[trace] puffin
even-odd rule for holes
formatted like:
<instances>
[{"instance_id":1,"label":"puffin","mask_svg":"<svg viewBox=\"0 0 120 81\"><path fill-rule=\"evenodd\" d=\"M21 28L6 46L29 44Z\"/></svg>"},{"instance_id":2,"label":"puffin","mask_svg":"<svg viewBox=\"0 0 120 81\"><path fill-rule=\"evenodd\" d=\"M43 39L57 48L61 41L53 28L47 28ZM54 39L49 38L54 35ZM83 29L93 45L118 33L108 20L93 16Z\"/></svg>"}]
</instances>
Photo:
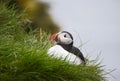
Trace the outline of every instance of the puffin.
<instances>
[{"instance_id":1,"label":"puffin","mask_svg":"<svg viewBox=\"0 0 120 81\"><path fill-rule=\"evenodd\" d=\"M77 65L82 64L86 64L86 63L85 59L82 53L79 49L80 48L78 48L74 46L73 45L73 36L71 35L72 34L66 31L61 31L63 32L54 33L56 34L51 35L50 40L54 42L55 44L55 45L48 49L48 53L49 55L54 57L57 58L61 58L61 59L66 61L70 63L71 64L76 64Z\"/></svg>"}]
</instances>

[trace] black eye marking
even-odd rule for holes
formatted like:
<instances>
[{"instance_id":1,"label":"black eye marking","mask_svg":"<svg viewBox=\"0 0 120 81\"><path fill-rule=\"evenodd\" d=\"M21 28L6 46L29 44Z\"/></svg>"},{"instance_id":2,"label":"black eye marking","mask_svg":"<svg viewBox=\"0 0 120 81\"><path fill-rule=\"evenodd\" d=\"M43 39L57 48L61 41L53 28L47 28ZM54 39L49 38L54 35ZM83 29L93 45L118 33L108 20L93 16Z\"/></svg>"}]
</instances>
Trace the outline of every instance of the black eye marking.
<instances>
[{"instance_id":1,"label":"black eye marking","mask_svg":"<svg viewBox=\"0 0 120 81\"><path fill-rule=\"evenodd\" d=\"M63 36L66 37L66 34Z\"/></svg>"}]
</instances>

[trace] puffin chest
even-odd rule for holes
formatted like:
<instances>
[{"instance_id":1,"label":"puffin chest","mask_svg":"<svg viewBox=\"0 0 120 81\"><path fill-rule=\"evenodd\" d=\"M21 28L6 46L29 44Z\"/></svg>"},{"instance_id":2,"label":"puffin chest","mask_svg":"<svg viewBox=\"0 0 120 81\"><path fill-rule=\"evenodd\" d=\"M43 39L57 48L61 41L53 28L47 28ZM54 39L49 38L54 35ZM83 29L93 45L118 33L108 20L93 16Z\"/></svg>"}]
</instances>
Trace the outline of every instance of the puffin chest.
<instances>
[{"instance_id":1,"label":"puffin chest","mask_svg":"<svg viewBox=\"0 0 120 81\"><path fill-rule=\"evenodd\" d=\"M77 65L81 63L81 62L80 58L75 55L76 54L71 53L66 50L61 46L60 45L56 45L52 47L48 50L48 54L56 58L61 58L62 60L66 59L66 61L73 64L77 64Z\"/></svg>"}]
</instances>

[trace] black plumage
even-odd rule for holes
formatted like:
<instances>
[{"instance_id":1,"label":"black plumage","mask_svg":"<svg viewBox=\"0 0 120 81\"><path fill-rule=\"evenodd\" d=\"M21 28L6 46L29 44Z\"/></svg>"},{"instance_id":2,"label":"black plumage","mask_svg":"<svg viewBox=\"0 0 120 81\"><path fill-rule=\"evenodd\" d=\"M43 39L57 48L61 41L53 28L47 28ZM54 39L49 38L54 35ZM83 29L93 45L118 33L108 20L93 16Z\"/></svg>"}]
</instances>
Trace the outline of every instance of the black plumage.
<instances>
[{"instance_id":1,"label":"black plumage","mask_svg":"<svg viewBox=\"0 0 120 81\"><path fill-rule=\"evenodd\" d=\"M83 64L84 63L85 65L86 62L84 57L82 53L78 48L73 46L73 43L69 44L70 45L63 44L59 42L60 43L56 43L61 46L66 50L71 53L79 57Z\"/></svg>"}]
</instances>

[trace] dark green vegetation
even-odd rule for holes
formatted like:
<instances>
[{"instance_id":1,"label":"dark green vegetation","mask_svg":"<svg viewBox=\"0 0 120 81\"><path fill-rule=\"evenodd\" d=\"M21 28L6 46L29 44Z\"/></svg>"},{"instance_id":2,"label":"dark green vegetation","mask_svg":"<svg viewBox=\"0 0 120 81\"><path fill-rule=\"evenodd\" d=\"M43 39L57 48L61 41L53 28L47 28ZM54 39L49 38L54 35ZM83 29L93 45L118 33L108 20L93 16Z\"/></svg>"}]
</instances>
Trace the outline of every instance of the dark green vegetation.
<instances>
[{"instance_id":1,"label":"dark green vegetation","mask_svg":"<svg viewBox=\"0 0 120 81\"><path fill-rule=\"evenodd\" d=\"M5 3L7 2L7 5L5 6L9 7L13 7L14 5L14 9L18 10L19 11L25 11L22 13L25 13L20 16L22 16L21 18L24 23L22 23L22 27L27 30L25 31L28 32L30 31L30 28L27 26L25 26L29 24L31 27L31 29L37 31L35 32L38 37L38 32L41 32L38 30L42 29L44 32L49 33L55 33L59 31L60 29L60 27L55 23L54 22L49 12L49 4L45 2L41 1L38 2L37 0L0 0L0 2Z\"/></svg>"},{"instance_id":2,"label":"dark green vegetation","mask_svg":"<svg viewBox=\"0 0 120 81\"><path fill-rule=\"evenodd\" d=\"M2 3L0 3L0 81L105 81L104 75L103 74L104 70L102 68L99 64L94 64L94 63L90 65L88 63L86 66L82 65L77 66L75 65L71 65L64 61L63 61L60 59L51 58L51 57L47 55L47 51L51 44L48 39L49 39L49 36L41 30L40 34L40 38L39 41L37 40L32 31L29 34L23 31L25 30L21 27L23 22L22 21L20 18L23 14L20 12L14 9L14 7L6 7L6 5ZM27 25L28 27L30 26L28 25Z\"/></svg>"}]
</instances>

